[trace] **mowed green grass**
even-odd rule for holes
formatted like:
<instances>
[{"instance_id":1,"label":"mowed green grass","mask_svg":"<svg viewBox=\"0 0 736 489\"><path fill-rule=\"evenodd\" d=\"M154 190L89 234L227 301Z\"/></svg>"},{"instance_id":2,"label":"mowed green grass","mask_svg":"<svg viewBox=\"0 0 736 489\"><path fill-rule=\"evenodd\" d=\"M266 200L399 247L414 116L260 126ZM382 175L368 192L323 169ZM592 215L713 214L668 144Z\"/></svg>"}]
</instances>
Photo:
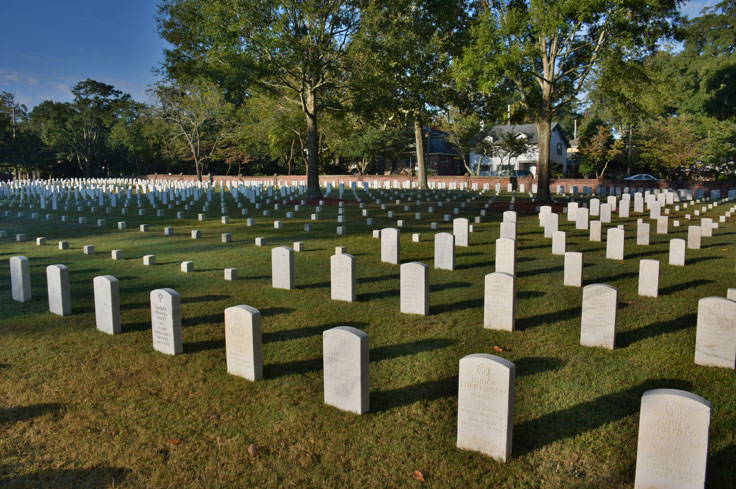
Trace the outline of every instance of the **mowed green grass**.
<instances>
[{"instance_id":1,"label":"mowed green grass","mask_svg":"<svg viewBox=\"0 0 736 489\"><path fill-rule=\"evenodd\" d=\"M29 217L0 217L0 227L9 233L0 243L0 487L140 488L331 487L625 488L633 486L640 397L645 390L662 387L685 389L712 401L707 487L732 487L736 460L736 376L735 371L694 365L696 307L700 297L725 296L727 287L736 286L733 219L704 240L702 250L687 250L687 267L668 266L668 238L686 238L685 210L671 214L682 222L666 236L656 235L653 221L650 246L636 246L636 215L613 223L626 225L626 260L605 260L605 243L592 243L561 215L559 228L567 232L567 250L584 251L584 283L608 283L620 289L615 351L579 346L581 289L562 286L564 257L551 255L551 240L543 238L536 215L519 214L517 262L517 331L510 333L483 329L483 276L493 270L495 240L499 233L500 211L490 211L471 235L471 247L456 249L457 271L430 270L430 316L424 317L399 313L399 266L380 263L380 241L373 238L357 205L346 205L348 236L335 235L337 206L325 206L318 222L308 221L313 208L306 206L292 219L284 219L287 205L265 217L248 205L257 225L249 228L228 194L230 225L221 224L217 196L204 223L196 221L197 205L180 221L170 209L165 217L141 216L55 210L53 222ZM458 361L471 353L495 353L517 364L512 460L505 464L456 447ZM361 416L343 412L322 403L322 331L338 325L351 325L370 334L370 412ZM264 380L254 383L226 374L223 310L239 303L259 308L263 317ZM460 205L450 201L430 215L425 208L433 199L424 194L422 209L393 204L400 191L383 198L397 215L391 220L374 202L367 206L377 229L407 219L401 234L401 260L433 263L433 241L428 222L440 221L440 231L452 231L441 215ZM152 351L149 292L160 287L171 287L181 294L184 354L174 357ZM109 336L95 330L92 278L105 273L120 279L122 334ZM358 302L330 301L329 258L336 246L345 246L357 259ZM63 318L47 312L45 266L60 263L70 268L73 314ZM270 248L304 240L307 251L295 254L296 290L271 289ZM31 259L33 301L22 304L11 301L8 258L19 253ZM637 296L638 266L641 258L660 259L660 298ZM457 193L447 196L474 199L459 215L475 217L489 196ZM225 267L238 267L241 279L228 283L222 278ZM156 254L158 264L148 268L141 263L143 254ZM192 259L195 273L180 273L179 263ZM110 249L124 249L125 261L111 261ZM84 244L93 244L98 252L91 257L81 253ZM220 243L220 232L232 232L233 243ZM718 218L729 206L721 205L706 215ZM254 247L255 236L266 236L267 247ZM191 240L191 229L202 229L203 239ZM164 225L176 228L174 237L163 236ZM127 231L114 229L117 220L127 220ZM423 242L412 243L411 232L422 232ZM47 246L35 246L36 236L47 236ZM62 251L55 244L64 238L72 248ZM29 240L17 244L13 237L23 231ZM75 224L79 214L89 217L88 225ZM285 222L282 230L272 229L276 217ZM60 215L70 215L75 223L61 224ZM151 225L148 234L137 231L140 223ZM107 219L105 228L96 228L96 218ZM315 225L312 233L302 230L306 221ZM423 222L414 221L414 211L422 211ZM415 470L422 472L425 482L414 480Z\"/></svg>"}]
</instances>

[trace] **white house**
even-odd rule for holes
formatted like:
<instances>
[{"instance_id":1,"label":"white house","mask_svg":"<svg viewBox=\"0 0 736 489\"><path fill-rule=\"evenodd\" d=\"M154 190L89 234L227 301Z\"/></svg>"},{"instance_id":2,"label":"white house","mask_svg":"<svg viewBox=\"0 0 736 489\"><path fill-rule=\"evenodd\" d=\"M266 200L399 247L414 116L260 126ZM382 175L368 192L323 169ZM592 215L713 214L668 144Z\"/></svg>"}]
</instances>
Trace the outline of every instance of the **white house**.
<instances>
[{"instance_id":1,"label":"white house","mask_svg":"<svg viewBox=\"0 0 736 489\"><path fill-rule=\"evenodd\" d=\"M511 170L526 170L536 176L536 170L538 159L538 136L536 126L532 124L525 124L521 125L504 125L494 126L490 132L491 142L499 141L505 134L512 134L519 138L525 138L528 145L527 152L519 156L510 158L506 155L484 156L471 152L469 160L472 168L476 171L479 164L481 165L480 175L496 176ZM550 163L556 163L561 165L563 174L567 174L568 169L567 150L570 144L561 126L555 122L551 126Z\"/></svg>"}]
</instances>

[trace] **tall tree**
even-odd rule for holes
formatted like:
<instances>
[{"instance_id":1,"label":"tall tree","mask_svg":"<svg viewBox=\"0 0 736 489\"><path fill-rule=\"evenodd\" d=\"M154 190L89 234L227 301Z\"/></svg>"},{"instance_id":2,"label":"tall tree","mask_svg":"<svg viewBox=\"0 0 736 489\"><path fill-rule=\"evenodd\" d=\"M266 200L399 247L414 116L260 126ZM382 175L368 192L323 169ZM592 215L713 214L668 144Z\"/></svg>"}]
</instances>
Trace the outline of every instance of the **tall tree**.
<instances>
[{"instance_id":1,"label":"tall tree","mask_svg":"<svg viewBox=\"0 0 736 489\"><path fill-rule=\"evenodd\" d=\"M455 106L449 106L438 119L438 126L447 134L445 138L460 154L464 167L469 175L479 175L481 170L480 161L474 170L469 159L469 153L489 154L491 147L488 128L482 123L479 115L474 112L465 113Z\"/></svg>"},{"instance_id":2,"label":"tall tree","mask_svg":"<svg viewBox=\"0 0 736 489\"><path fill-rule=\"evenodd\" d=\"M160 34L176 48L166 53L166 69L176 77L182 72L192 74L191 67L203 68L203 73L221 77L230 90L240 92L233 97L244 99L250 83L255 83L281 96L300 107L305 117L307 128L307 192L309 198L320 198L318 122L321 112L328 107L339 105L344 91L344 68L352 38L360 26L359 4L358 0L214 0L203 2L196 0L163 0L159 6L158 26Z\"/></svg>"},{"instance_id":3,"label":"tall tree","mask_svg":"<svg viewBox=\"0 0 736 489\"><path fill-rule=\"evenodd\" d=\"M418 2L414 0L378 0L370 2L363 11L363 28L357 37L357 43L360 47L356 61L359 65L354 72L361 90L361 99L370 105L373 111L380 105L390 116L399 117L414 128L417 167L418 187L424 189L428 187L424 151L424 126L430 123L432 115L452 100L452 90L449 70L453 56L459 54L464 30L465 12L463 3L456 0L438 0L427 2Z\"/></svg>"},{"instance_id":4,"label":"tall tree","mask_svg":"<svg viewBox=\"0 0 736 489\"><path fill-rule=\"evenodd\" d=\"M204 167L216 154L223 140L231 131L231 106L225 102L221 92L217 86L204 80L194 80L190 82L168 85L159 85L153 90L160 104L159 111L160 117L169 123L171 131L171 139L183 143L178 148L179 154L187 154L194 161L196 177L201 181Z\"/></svg>"},{"instance_id":5,"label":"tall tree","mask_svg":"<svg viewBox=\"0 0 736 489\"><path fill-rule=\"evenodd\" d=\"M130 96L105 83L89 79L75 85L72 89L74 100L70 103L58 103L51 101L45 101L35 107L31 113L31 121L44 143L52 149L59 157L75 163L84 176L90 177L95 175L107 165L110 154L109 137L113 126L117 121L121 113L130 102Z\"/></svg>"},{"instance_id":6,"label":"tall tree","mask_svg":"<svg viewBox=\"0 0 736 489\"><path fill-rule=\"evenodd\" d=\"M475 78L483 92L490 93L509 83L513 85L530 120L534 122L538 131L539 151L537 172L538 194L539 201L550 201L550 146L552 120L576 99L595 66L599 63L604 54L617 50L646 48L654 49L661 36L671 31L672 24L677 18L678 0L646 0L635 2L624 0L597 0L589 2L574 0L480 0L474 4L474 19L471 31L471 42L458 64L457 77L460 84Z\"/></svg>"}]
</instances>

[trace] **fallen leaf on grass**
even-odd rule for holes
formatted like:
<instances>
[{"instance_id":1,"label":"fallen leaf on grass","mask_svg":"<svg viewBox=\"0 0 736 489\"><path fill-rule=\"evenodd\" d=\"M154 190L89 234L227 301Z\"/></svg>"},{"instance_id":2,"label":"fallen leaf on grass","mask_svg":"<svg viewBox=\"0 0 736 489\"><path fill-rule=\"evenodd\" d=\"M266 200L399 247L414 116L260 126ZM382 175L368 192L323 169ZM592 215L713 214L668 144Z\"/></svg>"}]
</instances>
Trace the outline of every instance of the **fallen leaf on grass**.
<instances>
[{"instance_id":1,"label":"fallen leaf on grass","mask_svg":"<svg viewBox=\"0 0 736 489\"><path fill-rule=\"evenodd\" d=\"M412 474L414 479L422 482L426 482L425 481L423 474L420 471L416 470Z\"/></svg>"},{"instance_id":2,"label":"fallen leaf on grass","mask_svg":"<svg viewBox=\"0 0 736 489\"><path fill-rule=\"evenodd\" d=\"M726 252L729 251L725 248L721 249L722 252Z\"/></svg>"},{"instance_id":3,"label":"fallen leaf on grass","mask_svg":"<svg viewBox=\"0 0 736 489\"><path fill-rule=\"evenodd\" d=\"M255 444L251 443L248 447L247 449L248 453L252 456L255 456L257 452L257 447Z\"/></svg>"},{"instance_id":4,"label":"fallen leaf on grass","mask_svg":"<svg viewBox=\"0 0 736 489\"><path fill-rule=\"evenodd\" d=\"M178 439L168 439L167 441L172 444L174 445L178 445L180 444L180 440Z\"/></svg>"}]
</instances>

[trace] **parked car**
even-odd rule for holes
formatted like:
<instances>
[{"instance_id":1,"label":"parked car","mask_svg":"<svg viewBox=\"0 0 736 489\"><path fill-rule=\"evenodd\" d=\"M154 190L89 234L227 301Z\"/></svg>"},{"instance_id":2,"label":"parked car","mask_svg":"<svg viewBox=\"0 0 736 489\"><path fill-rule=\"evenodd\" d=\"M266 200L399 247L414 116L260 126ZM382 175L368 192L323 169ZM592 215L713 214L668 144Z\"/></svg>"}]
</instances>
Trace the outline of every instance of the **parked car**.
<instances>
[{"instance_id":1,"label":"parked car","mask_svg":"<svg viewBox=\"0 0 736 489\"><path fill-rule=\"evenodd\" d=\"M637 174L629 177L624 178L624 180L631 181L629 180L640 181L657 181L661 180L649 174Z\"/></svg>"},{"instance_id":2,"label":"parked car","mask_svg":"<svg viewBox=\"0 0 736 489\"><path fill-rule=\"evenodd\" d=\"M533 174L528 170L506 170L499 173L499 176L515 178L520 178L533 177Z\"/></svg>"}]
</instances>

